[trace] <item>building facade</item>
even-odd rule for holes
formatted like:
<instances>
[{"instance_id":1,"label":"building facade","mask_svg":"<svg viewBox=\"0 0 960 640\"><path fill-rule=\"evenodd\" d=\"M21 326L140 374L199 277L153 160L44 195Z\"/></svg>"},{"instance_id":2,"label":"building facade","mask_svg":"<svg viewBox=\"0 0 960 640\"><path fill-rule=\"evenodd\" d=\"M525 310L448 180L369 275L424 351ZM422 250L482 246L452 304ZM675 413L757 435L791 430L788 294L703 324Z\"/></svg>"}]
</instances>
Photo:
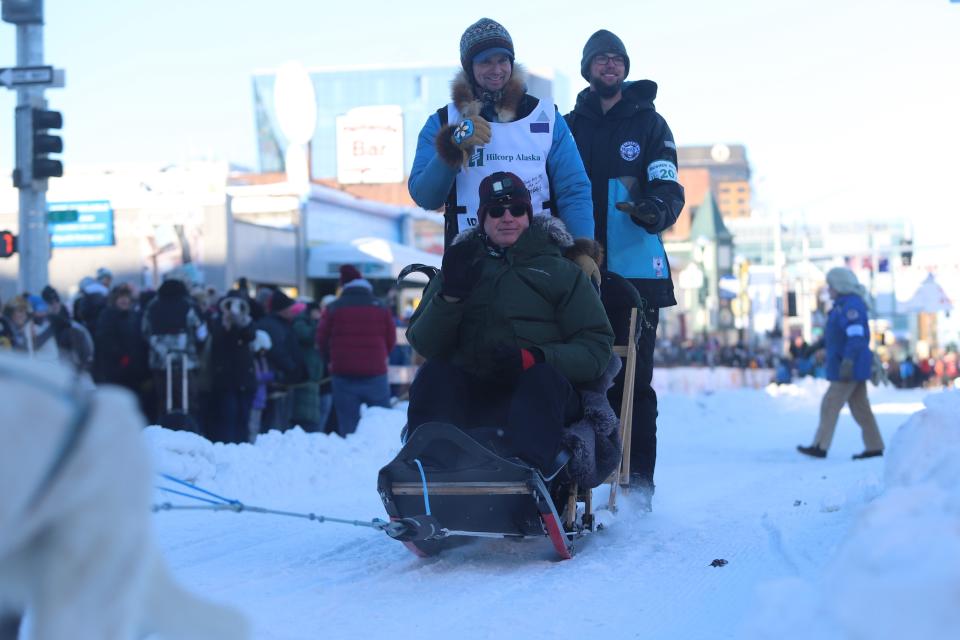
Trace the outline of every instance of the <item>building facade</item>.
<instances>
[{"instance_id":1,"label":"building facade","mask_svg":"<svg viewBox=\"0 0 960 640\"><path fill-rule=\"evenodd\" d=\"M308 146L310 178L365 198L398 204L412 204L405 186L417 147L418 135L427 118L450 102L450 83L461 70L458 65L435 66L322 68L307 70L316 102L316 125ZM253 87L260 172L285 172L285 157L289 142L284 134L281 119L286 98L277 88L277 70L254 73ZM561 110L568 108L569 85L564 77L551 71L528 70L528 91L537 97L554 100L554 96L562 96Z\"/></svg>"}]
</instances>

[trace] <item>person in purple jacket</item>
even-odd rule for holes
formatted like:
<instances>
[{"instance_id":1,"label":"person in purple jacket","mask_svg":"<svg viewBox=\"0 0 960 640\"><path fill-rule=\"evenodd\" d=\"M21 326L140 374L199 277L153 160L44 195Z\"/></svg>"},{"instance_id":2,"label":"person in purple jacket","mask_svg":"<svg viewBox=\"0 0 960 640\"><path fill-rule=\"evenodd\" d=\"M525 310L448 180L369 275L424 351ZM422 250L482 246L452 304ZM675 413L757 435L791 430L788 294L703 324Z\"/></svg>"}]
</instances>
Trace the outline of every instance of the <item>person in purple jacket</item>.
<instances>
[{"instance_id":1,"label":"person in purple jacket","mask_svg":"<svg viewBox=\"0 0 960 640\"><path fill-rule=\"evenodd\" d=\"M866 381L871 378L873 358L869 345L868 315L870 307L869 296L852 271L843 267L835 267L828 272L826 278L830 296L834 303L826 322L823 339L808 349L812 353L822 348L826 349L826 376L830 384L822 400L819 425L812 446L797 445L798 451L811 457L824 458L831 444L839 414L844 405L848 405L855 420L861 428L865 450L852 456L855 460L883 455L884 443L868 399Z\"/></svg>"}]
</instances>

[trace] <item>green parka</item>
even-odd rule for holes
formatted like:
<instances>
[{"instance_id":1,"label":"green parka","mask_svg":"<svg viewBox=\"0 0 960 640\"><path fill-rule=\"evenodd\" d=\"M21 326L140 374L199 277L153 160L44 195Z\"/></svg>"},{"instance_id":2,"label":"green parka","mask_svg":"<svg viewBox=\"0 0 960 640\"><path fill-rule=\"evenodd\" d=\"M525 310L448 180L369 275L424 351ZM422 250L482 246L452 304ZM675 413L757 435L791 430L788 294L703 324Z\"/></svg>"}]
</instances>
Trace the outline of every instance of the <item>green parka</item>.
<instances>
[{"instance_id":1,"label":"green parka","mask_svg":"<svg viewBox=\"0 0 960 640\"><path fill-rule=\"evenodd\" d=\"M581 269L561 254L562 249L573 244L573 240L559 219L535 215L534 221L513 246L501 251L488 249L479 227L460 234L453 243L468 242L475 245L474 259L482 262L479 282L467 298L456 303L446 301L438 294L442 281L442 274L431 281L407 330L408 341L424 358L448 358L454 365L482 377L493 373L492 352L500 343L522 348L538 347L546 360L572 383L589 382L601 376L611 358L614 336L598 294Z\"/></svg>"}]
</instances>

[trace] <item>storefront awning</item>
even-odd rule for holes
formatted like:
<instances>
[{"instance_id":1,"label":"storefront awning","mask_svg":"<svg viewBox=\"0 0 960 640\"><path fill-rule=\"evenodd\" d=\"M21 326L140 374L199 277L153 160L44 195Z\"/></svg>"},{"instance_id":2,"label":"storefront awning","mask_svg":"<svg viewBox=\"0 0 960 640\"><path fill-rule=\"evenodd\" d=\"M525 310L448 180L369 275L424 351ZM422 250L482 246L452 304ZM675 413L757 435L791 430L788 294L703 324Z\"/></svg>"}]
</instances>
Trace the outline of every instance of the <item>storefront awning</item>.
<instances>
[{"instance_id":1,"label":"storefront awning","mask_svg":"<svg viewBox=\"0 0 960 640\"><path fill-rule=\"evenodd\" d=\"M339 267L345 264L350 264L358 268L366 279L395 279L407 264L420 263L440 268L442 256L418 250L408 246L378 238L360 238L347 243L325 243L310 247L307 268L307 277L317 279L335 279L339 277Z\"/></svg>"}]
</instances>

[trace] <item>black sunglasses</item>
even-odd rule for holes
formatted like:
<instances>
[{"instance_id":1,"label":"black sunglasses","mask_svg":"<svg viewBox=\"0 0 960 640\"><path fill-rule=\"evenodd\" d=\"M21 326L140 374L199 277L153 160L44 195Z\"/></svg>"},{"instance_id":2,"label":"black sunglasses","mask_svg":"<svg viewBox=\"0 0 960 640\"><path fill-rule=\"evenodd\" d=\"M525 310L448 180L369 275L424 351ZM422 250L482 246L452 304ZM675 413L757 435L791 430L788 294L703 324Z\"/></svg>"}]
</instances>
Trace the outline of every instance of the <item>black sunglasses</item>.
<instances>
[{"instance_id":1,"label":"black sunglasses","mask_svg":"<svg viewBox=\"0 0 960 640\"><path fill-rule=\"evenodd\" d=\"M531 209L527 205L515 204L509 205L495 205L489 206L486 210L486 215L493 218L498 219L502 217L506 212L510 213L512 217L517 218L531 214Z\"/></svg>"}]
</instances>

